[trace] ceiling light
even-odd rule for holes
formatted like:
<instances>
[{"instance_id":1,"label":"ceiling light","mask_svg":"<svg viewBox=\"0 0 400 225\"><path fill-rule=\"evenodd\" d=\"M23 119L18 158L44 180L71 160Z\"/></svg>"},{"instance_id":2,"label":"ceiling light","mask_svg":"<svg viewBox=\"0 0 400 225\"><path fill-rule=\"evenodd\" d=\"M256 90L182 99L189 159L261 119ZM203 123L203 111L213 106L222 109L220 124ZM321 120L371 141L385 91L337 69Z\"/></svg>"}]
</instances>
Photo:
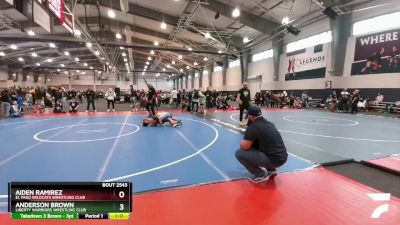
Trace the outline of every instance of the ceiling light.
<instances>
[{"instance_id":1,"label":"ceiling light","mask_svg":"<svg viewBox=\"0 0 400 225\"><path fill-rule=\"evenodd\" d=\"M91 42L87 42L86 45L89 49L90 48L92 47L92 43Z\"/></svg>"},{"instance_id":2,"label":"ceiling light","mask_svg":"<svg viewBox=\"0 0 400 225\"><path fill-rule=\"evenodd\" d=\"M173 59L171 63L174 65L175 65L175 61Z\"/></svg>"},{"instance_id":3,"label":"ceiling light","mask_svg":"<svg viewBox=\"0 0 400 225\"><path fill-rule=\"evenodd\" d=\"M93 67L91 65L90 69L93 70Z\"/></svg>"},{"instance_id":4,"label":"ceiling light","mask_svg":"<svg viewBox=\"0 0 400 225\"><path fill-rule=\"evenodd\" d=\"M74 33L76 36L81 36L81 31L79 30L75 30Z\"/></svg>"},{"instance_id":5,"label":"ceiling light","mask_svg":"<svg viewBox=\"0 0 400 225\"><path fill-rule=\"evenodd\" d=\"M64 51L64 55L69 56L71 54L67 51Z\"/></svg>"},{"instance_id":6,"label":"ceiling light","mask_svg":"<svg viewBox=\"0 0 400 225\"><path fill-rule=\"evenodd\" d=\"M205 56L203 60L205 61L208 61L208 58L206 57Z\"/></svg>"},{"instance_id":7,"label":"ceiling light","mask_svg":"<svg viewBox=\"0 0 400 225\"><path fill-rule=\"evenodd\" d=\"M206 40L207 39L211 38L211 36L209 32L206 32L205 35Z\"/></svg>"},{"instance_id":8,"label":"ceiling light","mask_svg":"<svg viewBox=\"0 0 400 225\"><path fill-rule=\"evenodd\" d=\"M34 52L30 55L33 57L37 57L38 56L37 53Z\"/></svg>"},{"instance_id":9,"label":"ceiling light","mask_svg":"<svg viewBox=\"0 0 400 225\"><path fill-rule=\"evenodd\" d=\"M124 47L122 46L120 46L120 49L124 49Z\"/></svg>"},{"instance_id":10,"label":"ceiling light","mask_svg":"<svg viewBox=\"0 0 400 225\"><path fill-rule=\"evenodd\" d=\"M287 17L285 17L282 19L282 23L283 25L287 25L289 22L289 17L285 16Z\"/></svg>"},{"instance_id":11,"label":"ceiling light","mask_svg":"<svg viewBox=\"0 0 400 225\"><path fill-rule=\"evenodd\" d=\"M65 67L65 64L60 64L61 67Z\"/></svg>"},{"instance_id":12,"label":"ceiling light","mask_svg":"<svg viewBox=\"0 0 400 225\"><path fill-rule=\"evenodd\" d=\"M236 18L240 16L240 11L238 7L235 7L233 11L232 12L232 17Z\"/></svg>"},{"instance_id":13,"label":"ceiling light","mask_svg":"<svg viewBox=\"0 0 400 225\"><path fill-rule=\"evenodd\" d=\"M164 68L161 70L165 72L167 70Z\"/></svg>"},{"instance_id":14,"label":"ceiling light","mask_svg":"<svg viewBox=\"0 0 400 225\"><path fill-rule=\"evenodd\" d=\"M56 70L59 72L62 70L58 69Z\"/></svg>"},{"instance_id":15,"label":"ceiling light","mask_svg":"<svg viewBox=\"0 0 400 225\"><path fill-rule=\"evenodd\" d=\"M109 9L108 12L108 17L113 18L115 18L116 14L115 13L112 9Z\"/></svg>"},{"instance_id":16,"label":"ceiling light","mask_svg":"<svg viewBox=\"0 0 400 225\"><path fill-rule=\"evenodd\" d=\"M52 48L56 48L56 45L53 43L49 43L49 47Z\"/></svg>"},{"instance_id":17,"label":"ceiling light","mask_svg":"<svg viewBox=\"0 0 400 225\"><path fill-rule=\"evenodd\" d=\"M127 62L127 58L122 59L125 61L123 62Z\"/></svg>"},{"instance_id":18,"label":"ceiling light","mask_svg":"<svg viewBox=\"0 0 400 225\"><path fill-rule=\"evenodd\" d=\"M157 40L155 41L154 42L154 46L159 46L159 42Z\"/></svg>"},{"instance_id":19,"label":"ceiling light","mask_svg":"<svg viewBox=\"0 0 400 225\"><path fill-rule=\"evenodd\" d=\"M150 54L154 55L155 54L153 49L152 51L151 49Z\"/></svg>"},{"instance_id":20,"label":"ceiling light","mask_svg":"<svg viewBox=\"0 0 400 225\"><path fill-rule=\"evenodd\" d=\"M33 30L28 30L27 33L29 36L34 36L35 34Z\"/></svg>"},{"instance_id":21,"label":"ceiling light","mask_svg":"<svg viewBox=\"0 0 400 225\"><path fill-rule=\"evenodd\" d=\"M95 55L98 55L96 56L100 55L100 52L96 50L95 53Z\"/></svg>"},{"instance_id":22,"label":"ceiling light","mask_svg":"<svg viewBox=\"0 0 400 225\"><path fill-rule=\"evenodd\" d=\"M148 59L150 61L153 59L149 56Z\"/></svg>"},{"instance_id":23,"label":"ceiling light","mask_svg":"<svg viewBox=\"0 0 400 225\"><path fill-rule=\"evenodd\" d=\"M142 72L142 75L145 75L145 72Z\"/></svg>"},{"instance_id":24,"label":"ceiling light","mask_svg":"<svg viewBox=\"0 0 400 225\"><path fill-rule=\"evenodd\" d=\"M223 52L220 50L218 50L218 53L221 54Z\"/></svg>"},{"instance_id":25,"label":"ceiling light","mask_svg":"<svg viewBox=\"0 0 400 225\"><path fill-rule=\"evenodd\" d=\"M147 60L146 65L149 65L149 62Z\"/></svg>"},{"instance_id":26,"label":"ceiling light","mask_svg":"<svg viewBox=\"0 0 400 225\"><path fill-rule=\"evenodd\" d=\"M36 63L36 66L40 66L41 64L40 63Z\"/></svg>"},{"instance_id":27,"label":"ceiling light","mask_svg":"<svg viewBox=\"0 0 400 225\"><path fill-rule=\"evenodd\" d=\"M196 62L194 62L194 66L197 66L199 64Z\"/></svg>"},{"instance_id":28,"label":"ceiling light","mask_svg":"<svg viewBox=\"0 0 400 225\"><path fill-rule=\"evenodd\" d=\"M249 38L248 37L244 37L243 39L243 43L248 43L249 42Z\"/></svg>"},{"instance_id":29,"label":"ceiling light","mask_svg":"<svg viewBox=\"0 0 400 225\"><path fill-rule=\"evenodd\" d=\"M75 61L79 62L79 58L75 58Z\"/></svg>"},{"instance_id":30,"label":"ceiling light","mask_svg":"<svg viewBox=\"0 0 400 225\"><path fill-rule=\"evenodd\" d=\"M5 55L5 54L2 50L0 53L0 56L4 57Z\"/></svg>"},{"instance_id":31,"label":"ceiling light","mask_svg":"<svg viewBox=\"0 0 400 225\"><path fill-rule=\"evenodd\" d=\"M82 64L86 67L89 65L86 63Z\"/></svg>"},{"instance_id":32,"label":"ceiling light","mask_svg":"<svg viewBox=\"0 0 400 225\"><path fill-rule=\"evenodd\" d=\"M188 47L188 51L192 51L193 49L190 47Z\"/></svg>"},{"instance_id":33,"label":"ceiling light","mask_svg":"<svg viewBox=\"0 0 400 225\"><path fill-rule=\"evenodd\" d=\"M168 68L172 67L168 64L165 66Z\"/></svg>"},{"instance_id":34,"label":"ceiling light","mask_svg":"<svg viewBox=\"0 0 400 225\"><path fill-rule=\"evenodd\" d=\"M49 58L50 59L45 60L50 63L53 62L53 59Z\"/></svg>"},{"instance_id":35,"label":"ceiling light","mask_svg":"<svg viewBox=\"0 0 400 225\"><path fill-rule=\"evenodd\" d=\"M14 50L19 49L17 48L19 47L14 44L13 44L9 46L11 47L10 48Z\"/></svg>"},{"instance_id":36,"label":"ceiling light","mask_svg":"<svg viewBox=\"0 0 400 225\"><path fill-rule=\"evenodd\" d=\"M146 65L143 67L146 69L149 67Z\"/></svg>"},{"instance_id":37,"label":"ceiling light","mask_svg":"<svg viewBox=\"0 0 400 225\"><path fill-rule=\"evenodd\" d=\"M115 36L117 39L121 39L122 37L122 36L119 32L118 33L117 32Z\"/></svg>"},{"instance_id":38,"label":"ceiling light","mask_svg":"<svg viewBox=\"0 0 400 225\"><path fill-rule=\"evenodd\" d=\"M82 70L81 74L85 74L87 72L83 71Z\"/></svg>"},{"instance_id":39,"label":"ceiling light","mask_svg":"<svg viewBox=\"0 0 400 225\"><path fill-rule=\"evenodd\" d=\"M167 29L167 26L165 22L163 21L160 26L161 26L161 29L165 29L163 30Z\"/></svg>"},{"instance_id":40,"label":"ceiling light","mask_svg":"<svg viewBox=\"0 0 400 225\"><path fill-rule=\"evenodd\" d=\"M181 67L180 72L183 72L183 69Z\"/></svg>"},{"instance_id":41,"label":"ceiling light","mask_svg":"<svg viewBox=\"0 0 400 225\"><path fill-rule=\"evenodd\" d=\"M18 61L23 62L24 60L21 56L20 58L19 56Z\"/></svg>"},{"instance_id":42,"label":"ceiling light","mask_svg":"<svg viewBox=\"0 0 400 225\"><path fill-rule=\"evenodd\" d=\"M186 69L190 69L190 67L188 66L186 66Z\"/></svg>"},{"instance_id":43,"label":"ceiling light","mask_svg":"<svg viewBox=\"0 0 400 225\"><path fill-rule=\"evenodd\" d=\"M81 70L76 70L77 73L81 72L79 71Z\"/></svg>"},{"instance_id":44,"label":"ceiling light","mask_svg":"<svg viewBox=\"0 0 400 225\"><path fill-rule=\"evenodd\" d=\"M64 71L65 74L68 74L68 71Z\"/></svg>"},{"instance_id":45,"label":"ceiling light","mask_svg":"<svg viewBox=\"0 0 400 225\"><path fill-rule=\"evenodd\" d=\"M104 60L106 58L102 57L101 56L101 60Z\"/></svg>"},{"instance_id":46,"label":"ceiling light","mask_svg":"<svg viewBox=\"0 0 400 225\"><path fill-rule=\"evenodd\" d=\"M157 73L156 76L157 77L161 74L159 73Z\"/></svg>"},{"instance_id":47,"label":"ceiling light","mask_svg":"<svg viewBox=\"0 0 400 225\"><path fill-rule=\"evenodd\" d=\"M109 62L106 62L106 65L109 65Z\"/></svg>"},{"instance_id":48,"label":"ceiling light","mask_svg":"<svg viewBox=\"0 0 400 225\"><path fill-rule=\"evenodd\" d=\"M181 61L182 58L182 55L178 55L178 57Z\"/></svg>"},{"instance_id":49,"label":"ceiling light","mask_svg":"<svg viewBox=\"0 0 400 225\"><path fill-rule=\"evenodd\" d=\"M126 55L126 53L124 52L121 54L124 58Z\"/></svg>"}]
</instances>

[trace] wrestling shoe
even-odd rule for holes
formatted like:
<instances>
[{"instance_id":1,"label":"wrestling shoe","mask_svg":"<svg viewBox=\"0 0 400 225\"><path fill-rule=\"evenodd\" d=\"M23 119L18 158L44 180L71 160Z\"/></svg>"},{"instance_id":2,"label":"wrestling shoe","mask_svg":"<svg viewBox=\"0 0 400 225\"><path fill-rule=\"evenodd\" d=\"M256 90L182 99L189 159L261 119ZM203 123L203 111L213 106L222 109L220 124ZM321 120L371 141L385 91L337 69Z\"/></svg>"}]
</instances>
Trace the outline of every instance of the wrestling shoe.
<instances>
[{"instance_id":1,"label":"wrestling shoe","mask_svg":"<svg viewBox=\"0 0 400 225\"><path fill-rule=\"evenodd\" d=\"M279 174L277 172L274 168L274 170L267 170L268 172L269 178L272 179Z\"/></svg>"},{"instance_id":2,"label":"wrestling shoe","mask_svg":"<svg viewBox=\"0 0 400 225\"><path fill-rule=\"evenodd\" d=\"M248 178L249 181L253 183L260 183L268 180L270 176L269 173L263 173L263 174L259 176L255 176L251 178Z\"/></svg>"},{"instance_id":3,"label":"wrestling shoe","mask_svg":"<svg viewBox=\"0 0 400 225\"><path fill-rule=\"evenodd\" d=\"M176 123L172 126L175 127L183 125L183 124L181 120L178 120L177 123Z\"/></svg>"}]
</instances>

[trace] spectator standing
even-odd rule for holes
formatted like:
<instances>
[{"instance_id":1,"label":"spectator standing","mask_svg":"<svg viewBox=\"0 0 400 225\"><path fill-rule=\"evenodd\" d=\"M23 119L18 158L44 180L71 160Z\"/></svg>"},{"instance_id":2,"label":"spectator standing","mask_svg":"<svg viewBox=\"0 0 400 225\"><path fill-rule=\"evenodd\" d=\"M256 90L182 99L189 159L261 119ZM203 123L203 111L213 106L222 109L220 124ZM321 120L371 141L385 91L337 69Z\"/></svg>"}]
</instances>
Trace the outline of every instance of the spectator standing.
<instances>
[{"instance_id":1,"label":"spectator standing","mask_svg":"<svg viewBox=\"0 0 400 225\"><path fill-rule=\"evenodd\" d=\"M178 91L174 88L171 92L170 97L171 95L173 106L173 107L175 110L178 106Z\"/></svg>"},{"instance_id":2,"label":"spectator standing","mask_svg":"<svg viewBox=\"0 0 400 225\"><path fill-rule=\"evenodd\" d=\"M346 111L348 111L348 102L350 98L350 94L347 89L346 87L340 94L340 97L338 107L339 112Z\"/></svg>"},{"instance_id":3,"label":"spectator standing","mask_svg":"<svg viewBox=\"0 0 400 225\"><path fill-rule=\"evenodd\" d=\"M204 94L206 98L206 107L207 109L212 108L212 97L213 99L212 93L209 86L208 88L207 86L207 89L205 93Z\"/></svg>"},{"instance_id":4,"label":"spectator standing","mask_svg":"<svg viewBox=\"0 0 400 225\"><path fill-rule=\"evenodd\" d=\"M304 108L308 108L308 99L309 97L306 91L305 91L301 94L302 106Z\"/></svg>"},{"instance_id":5,"label":"spectator standing","mask_svg":"<svg viewBox=\"0 0 400 225\"><path fill-rule=\"evenodd\" d=\"M112 104L112 109L114 113L115 111L115 103L116 93L111 89L113 88L109 88L109 90L105 93L105 97L107 101L107 112L111 111L110 110L110 104Z\"/></svg>"},{"instance_id":6,"label":"spectator standing","mask_svg":"<svg viewBox=\"0 0 400 225\"><path fill-rule=\"evenodd\" d=\"M1 92L1 109L5 118L9 117L10 116L11 104L11 98L10 91L7 89L6 89Z\"/></svg>"},{"instance_id":7,"label":"spectator standing","mask_svg":"<svg viewBox=\"0 0 400 225\"><path fill-rule=\"evenodd\" d=\"M355 90L353 93L351 100L351 113L354 114L358 113L358 103L360 100L359 90Z\"/></svg>"},{"instance_id":8,"label":"spectator standing","mask_svg":"<svg viewBox=\"0 0 400 225\"><path fill-rule=\"evenodd\" d=\"M94 103L96 96L95 90L94 92L90 87L89 87L85 94L86 94L87 102L87 107L86 112L90 111L89 110L90 105L92 105L92 109L96 112L97 112L95 108L95 101Z\"/></svg>"}]
</instances>

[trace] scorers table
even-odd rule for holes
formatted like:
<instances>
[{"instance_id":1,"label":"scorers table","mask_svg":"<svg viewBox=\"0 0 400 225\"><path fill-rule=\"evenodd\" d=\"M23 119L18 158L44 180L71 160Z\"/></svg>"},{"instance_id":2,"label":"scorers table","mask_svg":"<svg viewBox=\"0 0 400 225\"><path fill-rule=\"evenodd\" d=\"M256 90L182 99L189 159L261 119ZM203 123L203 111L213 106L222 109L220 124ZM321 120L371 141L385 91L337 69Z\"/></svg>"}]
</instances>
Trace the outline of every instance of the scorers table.
<instances>
[{"instance_id":1,"label":"scorers table","mask_svg":"<svg viewBox=\"0 0 400 225\"><path fill-rule=\"evenodd\" d=\"M128 219L132 210L132 183L128 182L34 182L9 182L8 187L8 210L11 214L11 219Z\"/></svg>"}]
</instances>

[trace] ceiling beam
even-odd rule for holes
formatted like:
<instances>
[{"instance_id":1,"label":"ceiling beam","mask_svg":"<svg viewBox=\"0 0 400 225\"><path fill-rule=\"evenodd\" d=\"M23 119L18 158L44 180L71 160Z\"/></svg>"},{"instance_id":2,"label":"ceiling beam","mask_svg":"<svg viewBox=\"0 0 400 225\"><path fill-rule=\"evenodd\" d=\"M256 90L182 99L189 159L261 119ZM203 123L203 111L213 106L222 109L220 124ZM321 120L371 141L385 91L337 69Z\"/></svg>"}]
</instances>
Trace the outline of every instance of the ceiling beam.
<instances>
[{"instance_id":1,"label":"ceiling beam","mask_svg":"<svg viewBox=\"0 0 400 225\"><path fill-rule=\"evenodd\" d=\"M128 13L134 15L139 16L156 21L161 21L162 17L164 21L168 25L176 26L178 22L179 18L174 16L170 15L151 9L140 6L135 4L129 3L129 9ZM86 5L97 5L98 2L100 6L111 8L111 4L114 10L122 11L120 5L120 0L100 0L102 1L94 0L84 0ZM239 39L241 40L241 38L233 35L230 39L235 45L237 44ZM200 24L193 22L190 23L196 27L207 27L207 24ZM188 27L188 30L194 33L198 33L197 32ZM223 40L227 43L230 40ZM106 15L101 15L102 19ZM84 4L80 0L79 3ZM153 33L154 36L154 30Z\"/></svg>"},{"instance_id":2,"label":"ceiling beam","mask_svg":"<svg viewBox=\"0 0 400 225\"><path fill-rule=\"evenodd\" d=\"M219 53L215 51L211 51L194 49L191 51L181 48L168 47L149 45L144 45L133 43L127 43L112 41L99 41L100 45L106 47L119 47L121 46L127 48L147 50L164 51L176 52L197 53L201 54L218 55L230 55L232 54L223 53L219 54ZM46 42L63 43L67 43L71 46L74 45L81 46L86 43L86 39L81 39L68 37L56 36L53 35L49 36L29 36L25 34L23 35L6 34L2 34L0 37L0 42L5 40L10 41L10 40L24 42L29 41Z\"/></svg>"},{"instance_id":3,"label":"ceiling beam","mask_svg":"<svg viewBox=\"0 0 400 225\"><path fill-rule=\"evenodd\" d=\"M245 11L241 8L241 14L238 20L241 23L256 30L268 35L272 35L274 31L273 30L277 27L281 25L273 21L264 18ZM226 17L231 18L232 18L231 14L234 8L234 7L231 6L227 4L225 4L219 1L213 0L215 1L209 1L209 4L203 4L203 8L204 7L215 12L218 12Z\"/></svg>"}]
</instances>

